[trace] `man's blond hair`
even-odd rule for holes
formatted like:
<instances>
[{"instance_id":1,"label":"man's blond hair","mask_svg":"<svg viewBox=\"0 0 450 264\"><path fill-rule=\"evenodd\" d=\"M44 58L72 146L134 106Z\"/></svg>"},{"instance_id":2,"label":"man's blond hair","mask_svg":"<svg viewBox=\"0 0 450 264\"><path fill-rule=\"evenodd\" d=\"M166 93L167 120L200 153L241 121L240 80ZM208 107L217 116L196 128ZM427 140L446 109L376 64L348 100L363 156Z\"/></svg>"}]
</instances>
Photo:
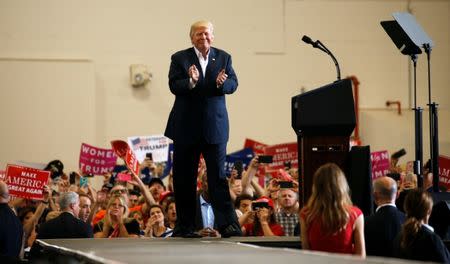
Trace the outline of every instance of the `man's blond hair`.
<instances>
[{"instance_id":1,"label":"man's blond hair","mask_svg":"<svg viewBox=\"0 0 450 264\"><path fill-rule=\"evenodd\" d=\"M213 32L213 24L211 22L204 20L200 20L202 21L198 21L192 24L190 30L190 38L192 39L193 36L196 30L200 28L209 28L212 34Z\"/></svg>"}]
</instances>

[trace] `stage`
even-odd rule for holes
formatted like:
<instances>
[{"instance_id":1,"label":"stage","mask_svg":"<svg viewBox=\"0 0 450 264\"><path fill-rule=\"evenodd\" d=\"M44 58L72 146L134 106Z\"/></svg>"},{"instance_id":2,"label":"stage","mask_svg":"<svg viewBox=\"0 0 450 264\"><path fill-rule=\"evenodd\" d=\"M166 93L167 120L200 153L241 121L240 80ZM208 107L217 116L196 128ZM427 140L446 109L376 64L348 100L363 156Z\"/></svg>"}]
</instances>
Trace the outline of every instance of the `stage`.
<instances>
[{"instance_id":1,"label":"stage","mask_svg":"<svg viewBox=\"0 0 450 264\"><path fill-rule=\"evenodd\" d=\"M299 250L300 246L299 238L291 237L264 238L260 237L241 237L228 239L214 238L191 239L179 238L153 239L148 238L142 239L68 239L36 240L45 249L41 260L33 263L153 263L164 264L186 263L199 264L205 263L248 264L261 264L268 263L272 264L289 263L323 264L328 263L338 264L353 263L411 263L411 261L404 261L396 259L378 258L370 257L364 260L351 256L311 252Z\"/></svg>"}]
</instances>

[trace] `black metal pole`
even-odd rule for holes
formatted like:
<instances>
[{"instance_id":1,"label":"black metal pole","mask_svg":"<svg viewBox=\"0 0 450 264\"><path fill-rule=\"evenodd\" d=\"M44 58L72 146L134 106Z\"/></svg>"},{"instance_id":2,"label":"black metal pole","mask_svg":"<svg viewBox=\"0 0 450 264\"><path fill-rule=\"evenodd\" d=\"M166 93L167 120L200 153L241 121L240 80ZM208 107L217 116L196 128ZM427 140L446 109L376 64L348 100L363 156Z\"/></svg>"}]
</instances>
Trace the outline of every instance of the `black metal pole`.
<instances>
[{"instance_id":1,"label":"black metal pole","mask_svg":"<svg viewBox=\"0 0 450 264\"><path fill-rule=\"evenodd\" d=\"M431 68L430 63L431 51L431 47L428 43L423 45L425 51L427 55L428 69L428 104L429 108L430 142L430 156L431 164L430 168L433 176L433 192L439 192L439 152L438 129L438 120L437 105L435 102L431 103Z\"/></svg>"},{"instance_id":2,"label":"black metal pole","mask_svg":"<svg viewBox=\"0 0 450 264\"><path fill-rule=\"evenodd\" d=\"M422 168L423 160L423 120L422 118L423 110L421 107L417 107L417 92L416 94L417 86L417 81L416 77L417 75L416 71L417 67L417 55L412 53L411 58L413 64L414 72L413 76L414 80L414 106L413 111L414 109L415 123L415 155L414 168L414 172L417 176L418 184L419 188L423 186Z\"/></svg>"}]
</instances>

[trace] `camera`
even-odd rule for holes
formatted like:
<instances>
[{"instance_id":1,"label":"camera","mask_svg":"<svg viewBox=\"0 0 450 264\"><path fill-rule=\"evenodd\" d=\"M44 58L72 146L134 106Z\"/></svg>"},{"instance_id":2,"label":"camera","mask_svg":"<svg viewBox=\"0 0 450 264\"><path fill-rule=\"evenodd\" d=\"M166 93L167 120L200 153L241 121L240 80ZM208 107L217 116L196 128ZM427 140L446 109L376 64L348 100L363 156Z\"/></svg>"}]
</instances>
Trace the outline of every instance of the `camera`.
<instances>
[{"instance_id":1,"label":"camera","mask_svg":"<svg viewBox=\"0 0 450 264\"><path fill-rule=\"evenodd\" d=\"M261 208L269 208L269 206L267 202L253 202L252 205L252 210L255 211L256 211Z\"/></svg>"},{"instance_id":2,"label":"camera","mask_svg":"<svg viewBox=\"0 0 450 264\"><path fill-rule=\"evenodd\" d=\"M280 187L281 188L293 188L293 182L291 181L280 181L278 182Z\"/></svg>"},{"instance_id":3,"label":"camera","mask_svg":"<svg viewBox=\"0 0 450 264\"><path fill-rule=\"evenodd\" d=\"M284 166L286 170L290 170L292 167L291 161L285 161L284 164Z\"/></svg>"},{"instance_id":4,"label":"camera","mask_svg":"<svg viewBox=\"0 0 450 264\"><path fill-rule=\"evenodd\" d=\"M399 181L400 179L400 173L387 173L386 176L387 176L395 180L395 181Z\"/></svg>"},{"instance_id":5,"label":"camera","mask_svg":"<svg viewBox=\"0 0 450 264\"><path fill-rule=\"evenodd\" d=\"M146 153L146 158L149 158L147 159L153 160L153 157L151 152L147 152L149 153Z\"/></svg>"},{"instance_id":6,"label":"camera","mask_svg":"<svg viewBox=\"0 0 450 264\"><path fill-rule=\"evenodd\" d=\"M258 156L258 162L261 163L266 163L266 164L274 162L273 161L273 156L269 155L262 155Z\"/></svg>"},{"instance_id":7,"label":"camera","mask_svg":"<svg viewBox=\"0 0 450 264\"><path fill-rule=\"evenodd\" d=\"M399 150L391 155L391 158L394 159L398 159L403 156L407 154L406 153L405 148L404 150L403 148Z\"/></svg>"},{"instance_id":8,"label":"camera","mask_svg":"<svg viewBox=\"0 0 450 264\"><path fill-rule=\"evenodd\" d=\"M236 169L237 173L237 178L241 178L243 170L243 164L242 160L237 160L234 164L234 169Z\"/></svg>"}]
</instances>

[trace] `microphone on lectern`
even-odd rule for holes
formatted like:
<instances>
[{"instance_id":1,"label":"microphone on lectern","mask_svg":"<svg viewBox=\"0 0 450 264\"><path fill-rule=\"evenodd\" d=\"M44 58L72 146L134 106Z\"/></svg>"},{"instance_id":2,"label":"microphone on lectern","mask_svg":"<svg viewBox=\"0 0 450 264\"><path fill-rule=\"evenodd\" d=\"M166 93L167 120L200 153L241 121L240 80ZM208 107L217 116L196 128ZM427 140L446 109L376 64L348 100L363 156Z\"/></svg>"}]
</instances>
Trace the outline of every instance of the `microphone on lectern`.
<instances>
[{"instance_id":1,"label":"microphone on lectern","mask_svg":"<svg viewBox=\"0 0 450 264\"><path fill-rule=\"evenodd\" d=\"M304 42L311 45L315 48L317 48L321 50L331 56L335 64L337 73L337 80L340 80L341 78L340 72L340 68L338 63L336 59L332 53L328 48L326 48L324 44L319 41L321 40L313 41L312 40L312 39L306 35L303 35L302 40Z\"/></svg>"}]
</instances>

